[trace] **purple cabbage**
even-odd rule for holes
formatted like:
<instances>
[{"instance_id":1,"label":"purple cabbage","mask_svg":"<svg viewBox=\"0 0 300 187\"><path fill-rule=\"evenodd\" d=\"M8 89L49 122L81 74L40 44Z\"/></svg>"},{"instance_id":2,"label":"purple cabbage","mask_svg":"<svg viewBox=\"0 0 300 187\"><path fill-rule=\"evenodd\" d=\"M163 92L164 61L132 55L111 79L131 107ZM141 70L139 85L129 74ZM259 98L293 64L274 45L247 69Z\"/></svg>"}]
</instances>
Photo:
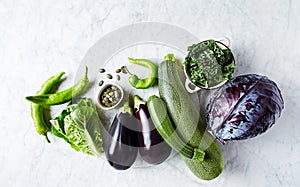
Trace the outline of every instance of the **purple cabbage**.
<instances>
[{"instance_id":1,"label":"purple cabbage","mask_svg":"<svg viewBox=\"0 0 300 187\"><path fill-rule=\"evenodd\" d=\"M263 133L273 125L278 117L279 118L284 107L283 99L280 91L276 84L266 77L254 74L249 74L236 77L232 79L215 92L208 105L206 111L206 121L212 132L220 142L224 143L231 140L239 140L251 138Z\"/></svg>"}]
</instances>

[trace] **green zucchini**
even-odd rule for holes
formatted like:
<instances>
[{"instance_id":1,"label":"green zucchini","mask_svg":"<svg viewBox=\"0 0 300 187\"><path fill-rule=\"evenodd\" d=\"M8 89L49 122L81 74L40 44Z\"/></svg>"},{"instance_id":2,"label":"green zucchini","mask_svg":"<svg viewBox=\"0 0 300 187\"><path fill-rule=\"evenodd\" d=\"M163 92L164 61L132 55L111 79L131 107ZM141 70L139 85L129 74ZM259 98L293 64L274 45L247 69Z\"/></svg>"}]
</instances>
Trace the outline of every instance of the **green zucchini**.
<instances>
[{"instance_id":1,"label":"green zucchini","mask_svg":"<svg viewBox=\"0 0 300 187\"><path fill-rule=\"evenodd\" d=\"M158 81L159 93L161 97L165 102L170 116L176 128L176 132L181 136L183 141L194 147L198 148L205 151L205 159L201 162L195 161L186 157L182 157L189 168L198 178L205 180L210 180L216 178L223 171L224 165L224 158L218 146L214 140L215 140L206 129L206 124L201 119L195 104L185 89L180 79L178 71L178 66L173 55L167 55L162 63L158 66Z\"/></svg>"},{"instance_id":2,"label":"green zucchini","mask_svg":"<svg viewBox=\"0 0 300 187\"><path fill-rule=\"evenodd\" d=\"M203 161L205 154L204 152L197 148L194 148L187 144L182 141L175 131L172 124L167 112L167 109L163 100L158 97L154 95L149 98L147 102L148 110L150 114L151 118L156 129L163 138L171 147L177 151L183 156L196 161Z\"/></svg>"}]
</instances>

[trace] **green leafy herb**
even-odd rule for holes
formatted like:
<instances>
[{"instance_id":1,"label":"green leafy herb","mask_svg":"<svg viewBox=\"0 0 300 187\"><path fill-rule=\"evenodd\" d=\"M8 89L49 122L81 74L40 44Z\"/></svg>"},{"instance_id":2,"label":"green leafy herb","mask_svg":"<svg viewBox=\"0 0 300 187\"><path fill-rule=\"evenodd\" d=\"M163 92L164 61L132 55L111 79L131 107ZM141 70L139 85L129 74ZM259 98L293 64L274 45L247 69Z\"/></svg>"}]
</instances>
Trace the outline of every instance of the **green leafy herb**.
<instances>
[{"instance_id":1,"label":"green leafy herb","mask_svg":"<svg viewBox=\"0 0 300 187\"><path fill-rule=\"evenodd\" d=\"M78 151L91 155L100 156L103 152L103 142L101 133L100 124L99 118L94 105L90 99L84 98L79 100L76 104L70 104L67 108L63 110L61 114L53 120L50 121L52 125L52 132L56 137L62 138L70 144L72 148Z\"/></svg>"},{"instance_id":2,"label":"green leafy herb","mask_svg":"<svg viewBox=\"0 0 300 187\"><path fill-rule=\"evenodd\" d=\"M194 44L188 47L189 52L185 59L184 64L186 67L187 73L191 81L196 85L202 88L210 88L215 86L221 83L226 80L229 80L232 76L235 69L235 65L233 56L229 48L222 49L215 40L208 40L198 44Z\"/></svg>"}]
</instances>

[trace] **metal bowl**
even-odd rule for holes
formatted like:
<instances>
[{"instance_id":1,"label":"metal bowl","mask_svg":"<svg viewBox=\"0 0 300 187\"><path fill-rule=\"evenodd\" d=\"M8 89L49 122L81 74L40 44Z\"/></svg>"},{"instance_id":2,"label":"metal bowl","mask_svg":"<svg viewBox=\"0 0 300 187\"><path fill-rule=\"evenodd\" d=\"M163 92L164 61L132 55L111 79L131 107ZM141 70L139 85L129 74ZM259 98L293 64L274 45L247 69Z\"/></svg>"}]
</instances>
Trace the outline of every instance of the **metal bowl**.
<instances>
[{"instance_id":1,"label":"metal bowl","mask_svg":"<svg viewBox=\"0 0 300 187\"><path fill-rule=\"evenodd\" d=\"M225 80L211 87L203 87L192 82L189 74L187 68L186 70L186 66L184 66L184 72L186 76L185 86L186 90L190 93L194 93L202 89L214 89L219 87L226 83L229 80ZM219 47L221 47L223 49L229 49L231 51L229 47L230 47L230 40L227 38L222 38L224 39L215 40L215 41ZM235 60L233 55L232 53L233 62L235 65ZM204 43L208 41L209 40L205 40L200 43Z\"/></svg>"}]
</instances>

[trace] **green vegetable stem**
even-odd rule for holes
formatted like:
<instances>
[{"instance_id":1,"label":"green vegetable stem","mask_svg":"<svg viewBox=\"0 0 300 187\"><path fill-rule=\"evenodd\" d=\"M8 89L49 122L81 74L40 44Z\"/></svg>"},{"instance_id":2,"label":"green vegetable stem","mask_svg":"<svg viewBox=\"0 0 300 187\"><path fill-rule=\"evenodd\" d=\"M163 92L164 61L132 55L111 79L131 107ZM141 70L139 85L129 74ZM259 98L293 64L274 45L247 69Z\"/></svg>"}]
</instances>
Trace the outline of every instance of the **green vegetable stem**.
<instances>
[{"instance_id":1,"label":"green vegetable stem","mask_svg":"<svg viewBox=\"0 0 300 187\"><path fill-rule=\"evenodd\" d=\"M87 90L89 82L87 75L88 71L88 68L86 67L85 73L83 77L73 86L63 91L51 94L44 94L33 96L27 96L26 99L31 102L36 104L45 105L56 105L68 102L69 101L74 97L85 92Z\"/></svg>"},{"instance_id":2,"label":"green vegetable stem","mask_svg":"<svg viewBox=\"0 0 300 187\"><path fill-rule=\"evenodd\" d=\"M46 136L45 137L47 142L50 143L50 142L47 136L47 132L51 130L49 126L46 123L44 119L44 108L42 105L34 104L32 103L30 108L31 112L31 116L34 122L34 125L38 134ZM60 72L60 73L56 75L51 77L43 84L41 88L35 95L48 94L55 84L59 82L64 74L64 72Z\"/></svg>"},{"instance_id":3,"label":"green vegetable stem","mask_svg":"<svg viewBox=\"0 0 300 187\"><path fill-rule=\"evenodd\" d=\"M157 71L157 67L154 63L147 59L136 59L128 58L129 62L133 64L136 64L147 68L151 71L150 72L148 77L143 79L139 79L138 76L129 72L126 66L121 67L127 72L130 74L129 81L129 82L134 88L139 89L146 89L154 85L156 81Z\"/></svg>"}]
</instances>

